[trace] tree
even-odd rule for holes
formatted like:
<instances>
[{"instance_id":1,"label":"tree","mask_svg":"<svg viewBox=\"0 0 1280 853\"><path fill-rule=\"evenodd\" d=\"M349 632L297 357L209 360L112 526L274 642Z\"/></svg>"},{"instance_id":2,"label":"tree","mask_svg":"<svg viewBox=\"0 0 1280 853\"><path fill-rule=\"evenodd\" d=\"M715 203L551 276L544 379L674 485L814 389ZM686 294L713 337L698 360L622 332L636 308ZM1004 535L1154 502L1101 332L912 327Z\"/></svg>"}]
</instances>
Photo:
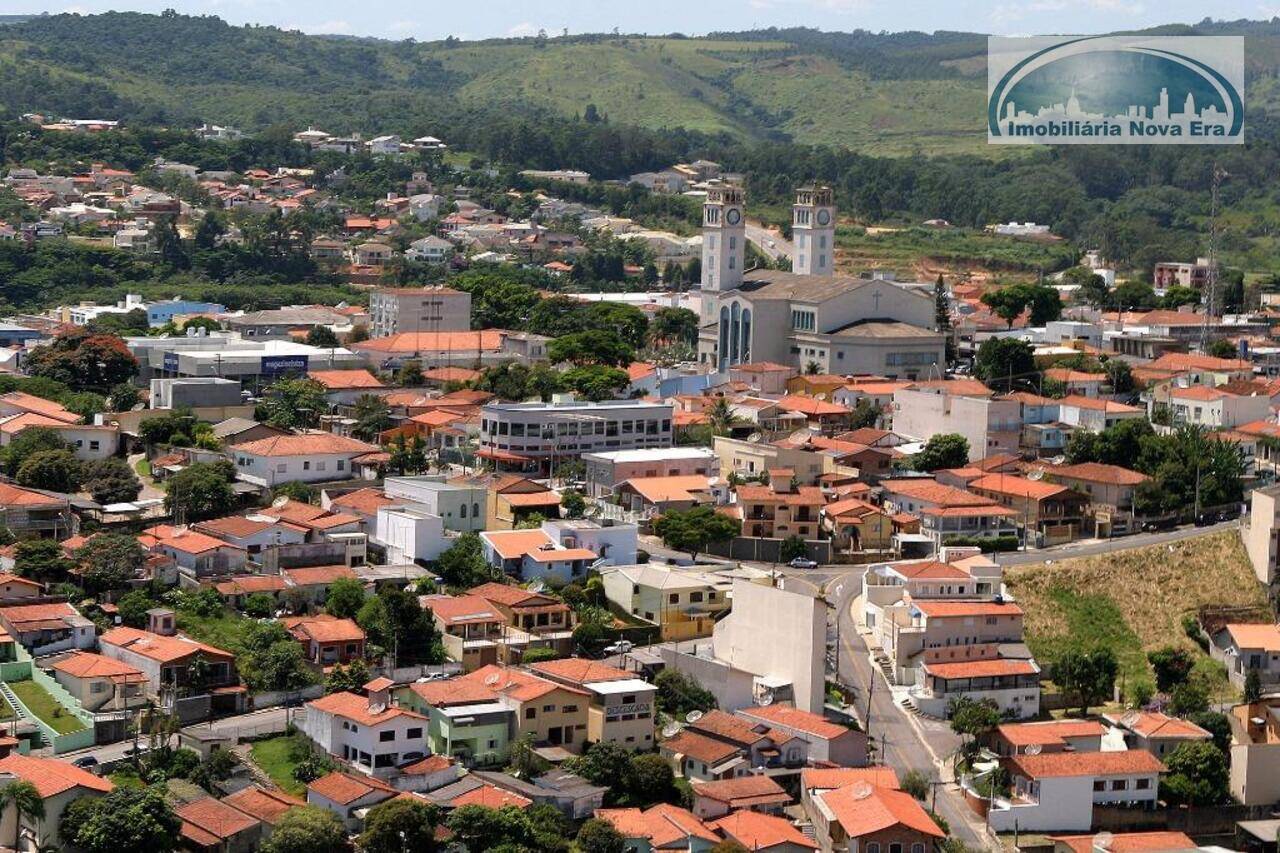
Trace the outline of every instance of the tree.
<instances>
[{"instance_id":1,"label":"tree","mask_svg":"<svg viewBox=\"0 0 1280 853\"><path fill-rule=\"evenodd\" d=\"M437 849L435 830L440 821L440 812L436 806L407 798L397 797L379 804L371 809L366 816L363 833L359 837L359 848L366 853L402 853L407 850L431 853Z\"/></svg>"},{"instance_id":2,"label":"tree","mask_svg":"<svg viewBox=\"0 0 1280 853\"><path fill-rule=\"evenodd\" d=\"M263 416L259 419L279 428L294 429L313 427L317 424L321 415L329 410L325 386L313 379L280 379L266 389L261 407Z\"/></svg>"},{"instance_id":3,"label":"tree","mask_svg":"<svg viewBox=\"0 0 1280 853\"><path fill-rule=\"evenodd\" d=\"M588 364L565 371L560 377L563 385L584 399L598 401L617 398L630 383L630 379L626 371L613 367L596 364Z\"/></svg>"},{"instance_id":4,"label":"tree","mask_svg":"<svg viewBox=\"0 0 1280 853\"><path fill-rule=\"evenodd\" d=\"M36 453L28 457L19 467L15 479L19 485L42 490L66 493L75 493L81 488L81 465L71 452L66 450L50 450Z\"/></svg>"},{"instance_id":5,"label":"tree","mask_svg":"<svg viewBox=\"0 0 1280 853\"><path fill-rule=\"evenodd\" d=\"M299 806L290 809L279 819L270 836L259 848L264 853L346 853L349 849L345 829L337 815L326 809L315 806Z\"/></svg>"},{"instance_id":6,"label":"tree","mask_svg":"<svg viewBox=\"0 0 1280 853\"><path fill-rule=\"evenodd\" d=\"M1171 804L1202 806L1215 805L1229 800L1229 770L1225 754L1211 742L1196 741L1181 744L1164 759L1168 772L1160 783L1160 797Z\"/></svg>"},{"instance_id":7,"label":"tree","mask_svg":"<svg viewBox=\"0 0 1280 853\"><path fill-rule=\"evenodd\" d=\"M975 358L975 375L984 382L1011 391L1012 381L1030 376L1037 372L1033 356L1033 348L1025 341L1009 338L991 338L981 344Z\"/></svg>"},{"instance_id":8,"label":"tree","mask_svg":"<svg viewBox=\"0 0 1280 853\"><path fill-rule=\"evenodd\" d=\"M265 593L254 593L245 598L243 605L243 610L246 615L255 618L266 618L271 616L275 608L275 601L271 596Z\"/></svg>"},{"instance_id":9,"label":"tree","mask_svg":"<svg viewBox=\"0 0 1280 853\"><path fill-rule=\"evenodd\" d=\"M241 651L237 656L237 666L244 682L256 691L297 691L316 683L318 679L307 663L302 647L278 622L250 622L241 633Z\"/></svg>"},{"instance_id":10,"label":"tree","mask_svg":"<svg viewBox=\"0 0 1280 853\"><path fill-rule=\"evenodd\" d=\"M436 564L436 570L447 586L468 589L485 582L493 577L493 571L484 557L483 546L479 536L472 531L459 536L452 546L441 555Z\"/></svg>"},{"instance_id":11,"label":"tree","mask_svg":"<svg viewBox=\"0 0 1280 853\"><path fill-rule=\"evenodd\" d=\"M670 802L678 799L678 792L675 786L675 778L669 761L656 753L633 755L631 762L629 798L633 804L645 807L660 802Z\"/></svg>"},{"instance_id":12,"label":"tree","mask_svg":"<svg viewBox=\"0 0 1280 853\"><path fill-rule=\"evenodd\" d=\"M561 507L564 511L566 518L573 519L579 519L583 517L586 509L586 501L582 494L574 490L567 490L562 496L561 503Z\"/></svg>"},{"instance_id":13,"label":"tree","mask_svg":"<svg viewBox=\"0 0 1280 853\"><path fill-rule=\"evenodd\" d=\"M616 367L630 364L635 358L635 350L620 337L618 333L609 329L591 329L558 337L547 346L548 359L554 364L569 362L575 365L597 364Z\"/></svg>"},{"instance_id":14,"label":"tree","mask_svg":"<svg viewBox=\"0 0 1280 853\"><path fill-rule=\"evenodd\" d=\"M527 733L511 742L509 749L509 758L508 771L519 778L529 781L547 771L549 764L536 753L533 739L531 734ZM527 655L522 660L523 664L528 662Z\"/></svg>"},{"instance_id":15,"label":"tree","mask_svg":"<svg viewBox=\"0 0 1280 853\"><path fill-rule=\"evenodd\" d=\"M708 421L715 435L728 435L734 427L741 422L741 418L735 413L728 400L720 396L705 412Z\"/></svg>"},{"instance_id":16,"label":"tree","mask_svg":"<svg viewBox=\"0 0 1280 853\"><path fill-rule=\"evenodd\" d=\"M423 374L421 362L415 359L411 359L403 362L397 374L396 380L398 384L404 387L419 387L425 384L425 377Z\"/></svg>"},{"instance_id":17,"label":"tree","mask_svg":"<svg viewBox=\"0 0 1280 853\"><path fill-rule=\"evenodd\" d=\"M953 731L962 737L961 754L971 760L976 752L980 738L995 728L1001 721L999 709L995 702L989 699L975 700L964 695L951 700L948 706L947 713Z\"/></svg>"},{"instance_id":18,"label":"tree","mask_svg":"<svg viewBox=\"0 0 1280 853\"><path fill-rule=\"evenodd\" d=\"M12 808L15 814L13 850L21 849L21 831L24 818L34 818L37 823L45 818L45 800L33 783L21 779L10 783L0 790L0 813Z\"/></svg>"},{"instance_id":19,"label":"tree","mask_svg":"<svg viewBox=\"0 0 1280 853\"><path fill-rule=\"evenodd\" d=\"M1119 394L1129 393L1134 389L1135 385L1130 365L1126 362L1117 358L1112 358L1105 361L1102 366L1114 393Z\"/></svg>"},{"instance_id":20,"label":"tree","mask_svg":"<svg viewBox=\"0 0 1280 853\"><path fill-rule=\"evenodd\" d=\"M138 574L144 563L146 555L136 537L112 533L97 533L72 554L80 567L86 587L93 591L105 591L126 587Z\"/></svg>"},{"instance_id":21,"label":"tree","mask_svg":"<svg viewBox=\"0 0 1280 853\"><path fill-rule=\"evenodd\" d=\"M1223 339L1218 339L1209 343L1205 351L1207 355L1223 359L1234 359L1239 357L1237 349L1230 341Z\"/></svg>"},{"instance_id":22,"label":"tree","mask_svg":"<svg viewBox=\"0 0 1280 853\"><path fill-rule=\"evenodd\" d=\"M1148 653L1147 657L1154 670L1157 690L1167 693L1177 685L1184 683L1190 675L1195 662L1187 650L1170 646L1166 646Z\"/></svg>"},{"instance_id":23,"label":"tree","mask_svg":"<svg viewBox=\"0 0 1280 853\"><path fill-rule=\"evenodd\" d=\"M382 397L369 394L361 394L353 404L353 416L356 423L352 431L356 437L368 441L376 441L380 433L390 428L393 424L388 405Z\"/></svg>"},{"instance_id":24,"label":"tree","mask_svg":"<svg viewBox=\"0 0 1280 853\"><path fill-rule=\"evenodd\" d=\"M1050 677L1067 695L1073 697L1076 704L1080 709L1081 716L1087 716L1089 706L1101 704L1111 696L1118 670L1118 664L1113 652L1106 648L1099 648L1089 651L1066 651L1050 667Z\"/></svg>"},{"instance_id":25,"label":"tree","mask_svg":"<svg viewBox=\"0 0 1280 853\"><path fill-rule=\"evenodd\" d=\"M186 519L192 521L221 516L230 513L237 506L237 497L231 486L231 478L227 475L234 472L226 462L210 463L196 462L170 477L168 490L165 497L165 509L172 514L177 509L181 511Z\"/></svg>"},{"instance_id":26,"label":"tree","mask_svg":"<svg viewBox=\"0 0 1280 853\"><path fill-rule=\"evenodd\" d=\"M1246 674L1243 692L1243 702L1250 704L1258 702L1261 699L1262 691L1260 675L1256 668L1251 667Z\"/></svg>"},{"instance_id":27,"label":"tree","mask_svg":"<svg viewBox=\"0 0 1280 853\"><path fill-rule=\"evenodd\" d=\"M496 849L519 849L531 840L531 833L527 818L520 810L513 806L507 806L500 809L493 809L478 805L465 805L453 810L446 820L446 825L453 832L455 842L462 844L469 853L483 853Z\"/></svg>"},{"instance_id":28,"label":"tree","mask_svg":"<svg viewBox=\"0 0 1280 853\"><path fill-rule=\"evenodd\" d=\"M626 840L610 822L597 818L592 818L584 822L578 833L576 840L578 849L584 853L623 853L626 849Z\"/></svg>"},{"instance_id":29,"label":"tree","mask_svg":"<svg viewBox=\"0 0 1280 853\"><path fill-rule=\"evenodd\" d=\"M146 611L160 606L160 602L146 589L136 589L124 594L116 603L119 614L124 624L131 627L140 628L146 627L147 619Z\"/></svg>"},{"instance_id":30,"label":"tree","mask_svg":"<svg viewBox=\"0 0 1280 853\"><path fill-rule=\"evenodd\" d=\"M329 327L317 325L312 327L308 332L305 338L304 342L308 345L320 348L339 348L341 344L336 334Z\"/></svg>"},{"instance_id":31,"label":"tree","mask_svg":"<svg viewBox=\"0 0 1280 853\"><path fill-rule=\"evenodd\" d=\"M303 504L310 503L315 496L315 489L307 483L297 480L276 484L272 489L272 499L283 497Z\"/></svg>"},{"instance_id":32,"label":"tree","mask_svg":"<svg viewBox=\"0 0 1280 853\"><path fill-rule=\"evenodd\" d=\"M329 614L339 618L354 618L365 602L365 591L362 584L354 578L339 578L329 585L325 603L325 609Z\"/></svg>"},{"instance_id":33,"label":"tree","mask_svg":"<svg viewBox=\"0 0 1280 853\"><path fill-rule=\"evenodd\" d=\"M0 451L0 461L6 474L15 476L20 466L32 456L38 453L47 451L70 450L72 446L64 441L57 431L48 427L29 427L16 434L7 446Z\"/></svg>"},{"instance_id":34,"label":"tree","mask_svg":"<svg viewBox=\"0 0 1280 853\"><path fill-rule=\"evenodd\" d=\"M124 382L112 386L108 397L112 410L118 412L131 411L141 400L140 390L132 383Z\"/></svg>"},{"instance_id":35,"label":"tree","mask_svg":"<svg viewBox=\"0 0 1280 853\"><path fill-rule=\"evenodd\" d=\"M134 500L141 491L142 483L127 462L117 457L110 458L84 463L81 468L84 489L89 492L95 501L102 504L128 502Z\"/></svg>"},{"instance_id":36,"label":"tree","mask_svg":"<svg viewBox=\"0 0 1280 853\"><path fill-rule=\"evenodd\" d=\"M1087 267L1083 266L1078 266L1067 269L1062 275L1061 282L1065 285L1075 285L1079 287L1076 297L1077 301L1085 303L1097 308L1105 308L1109 303L1109 290L1103 277Z\"/></svg>"},{"instance_id":37,"label":"tree","mask_svg":"<svg viewBox=\"0 0 1280 853\"><path fill-rule=\"evenodd\" d=\"M1225 753L1229 753L1232 736L1230 720L1225 714L1213 711L1204 711L1192 715L1189 720L1212 734L1214 744Z\"/></svg>"},{"instance_id":38,"label":"tree","mask_svg":"<svg viewBox=\"0 0 1280 853\"><path fill-rule=\"evenodd\" d=\"M912 768L903 776L900 787L902 791L909 794L921 802L927 801L930 793L930 783L928 778L918 770Z\"/></svg>"},{"instance_id":39,"label":"tree","mask_svg":"<svg viewBox=\"0 0 1280 853\"><path fill-rule=\"evenodd\" d=\"M324 686L326 694L338 692L357 692L369 681L371 676L367 664L361 660L355 660L346 666L338 665L333 666L326 677Z\"/></svg>"},{"instance_id":40,"label":"tree","mask_svg":"<svg viewBox=\"0 0 1280 853\"><path fill-rule=\"evenodd\" d=\"M649 329L651 343L656 346L683 343L690 346L696 346L699 319L695 312L682 308L659 308L654 314Z\"/></svg>"},{"instance_id":41,"label":"tree","mask_svg":"<svg viewBox=\"0 0 1280 853\"><path fill-rule=\"evenodd\" d=\"M656 689L656 704L662 712L674 717L682 717L691 711L706 711L717 707L717 702L713 694L700 685L690 677L675 669L663 669L653 678Z\"/></svg>"},{"instance_id":42,"label":"tree","mask_svg":"<svg viewBox=\"0 0 1280 853\"><path fill-rule=\"evenodd\" d=\"M89 853L165 853L176 849L182 822L162 795L160 787L143 788L119 786L104 796L82 797L73 801L63 813L59 826L59 835L64 845L72 845Z\"/></svg>"},{"instance_id":43,"label":"tree","mask_svg":"<svg viewBox=\"0 0 1280 853\"><path fill-rule=\"evenodd\" d=\"M851 413L849 421L850 429L872 428L876 427L882 414L878 407L871 403L869 399L864 397L857 401Z\"/></svg>"},{"instance_id":44,"label":"tree","mask_svg":"<svg viewBox=\"0 0 1280 853\"><path fill-rule=\"evenodd\" d=\"M797 535L793 535L781 542L779 562L789 562L794 559L806 557L808 552L804 540Z\"/></svg>"},{"instance_id":45,"label":"tree","mask_svg":"<svg viewBox=\"0 0 1280 853\"><path fill-rule=\"evenodd\" d=\"M924 447L911 458L912 465L915 469L926 472L931 472L941 469L962 467L969 462L969 442L964 436L956 433L938 433L929 438Z\"/></svg>"},{"instance_id":46,"label":"tree","mask_svg":"<svg viewBox=\"0 0 1280 853\"><path fill-rule=\"evenodd\" d=\"M740 533L740 523L708 506L697 506L685 511L672 510L665 513L653 523L654 530L668 548L689 552L693 560L711 544L727 541Z\"/></svg>"},{"instance_id":47,"label":"tree","mask_svg":"<svg viewBox=\"0 0 1280 853\"><path fill-rule=\"evenodd\" d=\"M82 328L55 338L50 345L33 349L25 362L30 375L56 380L78 390L92 390L105 391L123 382L129 381L138 371L138 362L120 337L110 334L94 334L90 330Z\"/></svg>"},{"instance_id":48,"label":"tree","mask_svg":"<svg viewBox=\"0 0 1280 853\"><path fill-rule=\"evenodd\" d=\"M32 539L19 541L15 547L15 572L23 577L38 579L46 582L64 578L73 564L65 557L61 544L53 539Z\"/></svg>"},{"instance_id":49,"label":"tree","mask_svg":"<svg viewBox=\"0 0 1280 853\"><path fill-rule=\"evenodd\" d=\"M989 307L994 314L1005 320L1010 329L1013 323L1026 309L1030 298L1025 288L1019 285L1014 285L983 293L981 297L982 303Z\"/></svg>"},{"instance_id":50,"label":"tree","mask_svg":"<svg viewBox=\"0 0 1280 853\"><path fill-rule=\"evenodd\" d=\"M1207 686L1200 680L1189 680L1173 685L1170 692L1170 701L1167 709L1171 714L1181 717L1188 717L1201 713L1207 712L1210 708L1209 694Z\"/></svg>"}]
</instances>

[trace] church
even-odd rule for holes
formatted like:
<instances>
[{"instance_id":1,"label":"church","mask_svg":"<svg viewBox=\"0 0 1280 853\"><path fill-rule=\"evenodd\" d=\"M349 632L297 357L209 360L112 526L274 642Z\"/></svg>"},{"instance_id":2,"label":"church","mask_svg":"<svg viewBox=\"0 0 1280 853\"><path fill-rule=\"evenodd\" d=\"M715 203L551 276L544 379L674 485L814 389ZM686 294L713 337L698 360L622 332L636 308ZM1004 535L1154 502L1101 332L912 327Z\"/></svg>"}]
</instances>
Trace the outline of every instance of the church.
<instances>
[{"instance_id":1,"label":"church","mask_svg":"<svg viewBox=\"0 0 1280 853\"><path fill-rule=\"evenodd\" d=\"M792 273L766 269L744 270L745 250L744 192L739 187L727 185L710 189L704 202L699 362L711 371L749 362L774 362L830 374L874 374L903 379L926 378L945 370L945 340L934 328L934 304L931 291L907 287L886 279L839 275L834 270L836 209L829 187L814 186L797 189L792 222L794 252Z\"/></svg>"}]
</instances>

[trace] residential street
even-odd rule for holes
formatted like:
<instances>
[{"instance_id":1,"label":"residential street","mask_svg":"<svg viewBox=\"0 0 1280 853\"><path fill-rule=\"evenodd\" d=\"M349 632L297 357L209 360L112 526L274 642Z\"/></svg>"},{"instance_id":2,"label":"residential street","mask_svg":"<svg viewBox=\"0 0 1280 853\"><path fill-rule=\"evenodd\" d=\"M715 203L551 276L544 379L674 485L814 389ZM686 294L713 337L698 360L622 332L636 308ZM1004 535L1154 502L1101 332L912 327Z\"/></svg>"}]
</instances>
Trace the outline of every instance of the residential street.
<instances>
[{"instance_id":1,"label":"residential street","mask_svg":"<svg viewBox=\"0 0 1280 853\"><path fill-rule=\"evenodd\" d=\"M775 261L780 257L794 257L794 248L792 243L784 239L780 233L767 230L759 224L748 221L745 225L746 238L764 254Z\"/></svg>"},{"instance_id":2,"label":"residential street","mask_svg":"<svg viewBox=\"0 0 1280 853\"><path fill-rule=\"evenodd\" d=\"M1023 552L1014 552L992 555L995 561L1004 566L1031 564L1089 556L1177 541L1220 532L1236 528L1239 523L1236 519L1202 527L1188 525L1170 530L1151 533L1140 533L1108 540L1083 540L1060 546Z\"/></svg>"}]
</instances>

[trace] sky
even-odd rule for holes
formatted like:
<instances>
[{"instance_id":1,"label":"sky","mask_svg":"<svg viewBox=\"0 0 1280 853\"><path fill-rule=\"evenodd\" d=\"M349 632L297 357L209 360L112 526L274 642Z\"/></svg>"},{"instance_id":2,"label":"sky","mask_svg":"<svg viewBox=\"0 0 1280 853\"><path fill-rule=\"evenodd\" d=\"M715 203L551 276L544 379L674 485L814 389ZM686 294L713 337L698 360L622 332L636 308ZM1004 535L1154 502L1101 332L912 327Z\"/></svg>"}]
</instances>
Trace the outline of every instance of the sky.
<instances>
[{"instance_id":1,"label":"sky","mask_svg":"<svg viewBox=\"0 0 1280 853\"><path fill-rule=\"evenodd\" d=\"M678 32L696 36L710 31L810 25L825 30L960 30L1010 35L1110 32L1168 23L1194 23L1210 16L1216 19L1269 19L1280 14L1280 0L1038 0L692 0L625 0L487 0L478 6L446 0L366 0L353 6L350 0L207 0L140 0L123 4L117 0L76 0L71 6L26 7L25 11L93 13L110 10L155 12L171 7L186 14L213 14L235 24L268 24L310 33L326 33L400 39L438 40L450 35L465 39L535 35L542 28L549 34L619 31L654 34Z\"/></svg>"}]
</instances>

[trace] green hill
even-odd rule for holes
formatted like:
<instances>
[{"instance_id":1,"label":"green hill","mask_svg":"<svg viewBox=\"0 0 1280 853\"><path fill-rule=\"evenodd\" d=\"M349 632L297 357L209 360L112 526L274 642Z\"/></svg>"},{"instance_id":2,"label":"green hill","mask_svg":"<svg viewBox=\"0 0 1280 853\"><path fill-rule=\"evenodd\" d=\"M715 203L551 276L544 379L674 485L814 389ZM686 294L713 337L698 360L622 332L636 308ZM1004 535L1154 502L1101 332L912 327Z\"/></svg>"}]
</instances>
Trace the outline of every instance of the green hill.
<instances>
[{"instance_id":1,"label":"green hill","mask_svg":"<svg viewBox=\"0 0 1280 853\"><path fill-rule=\"evenodd\" d=\"M985 36L969 33L825 33L802 28L715 34L706 38L621 36L591 36L431 43L309 36L268 27L230 25L214 17L109 13L101 15L12 16L0 30L0 105L9 112L97 113L176 125L209 120L257 130L274 124L319 124L332 131L448 132L448 124L468 109L525 113L540 110L570 118L594 109L615 122L655 129L682 128L746 140L785 140L845 147L871 154L993 153L984 143L982 113L985 84ZM1280 102L1276 70L1280 60L1280 23L1233 22L1164 29L1179 32L1245 33L1251 103L1267 107Z\"/></svg>"}]
</instances>

